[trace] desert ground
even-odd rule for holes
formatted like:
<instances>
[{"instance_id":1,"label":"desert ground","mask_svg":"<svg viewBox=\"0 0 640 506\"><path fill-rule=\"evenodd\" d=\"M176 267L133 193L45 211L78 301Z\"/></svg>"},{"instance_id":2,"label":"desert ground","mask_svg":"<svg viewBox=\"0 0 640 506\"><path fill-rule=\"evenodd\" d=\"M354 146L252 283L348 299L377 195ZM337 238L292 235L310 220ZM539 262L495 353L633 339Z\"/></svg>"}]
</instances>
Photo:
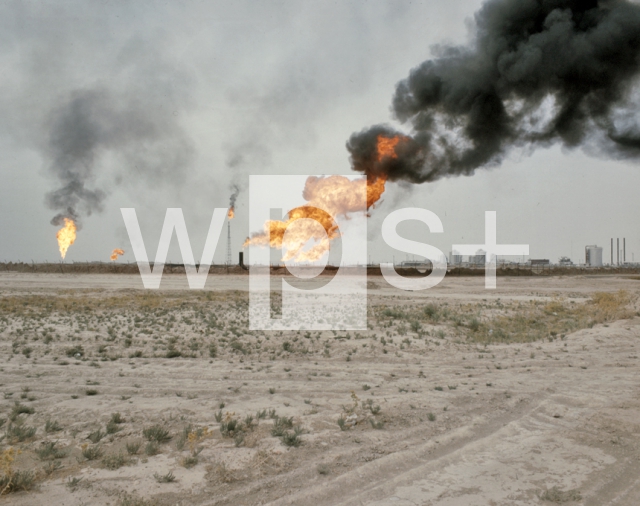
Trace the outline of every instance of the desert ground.
<instances>
[{"instance_id":1,"label":"desert ground","mask_svg":"<svg viewBox=\"0 0 640 506\"><path fill-rule=\"evenodd\" d=\"M184 274L165 275L159 291L143 290L139 276L120 274L35 274L0 272L0 492L0 503L15 505L310 505L528 505L537 504L640 505L640 277L634 276L499 277L497 290L485 291L483 277L448 277L437 288L412 294L389 287L380 276L368 279L368 331L270 332L248 331L248 275L211 275L204 290L189 291Z\"/></svg>"}]
</instances>

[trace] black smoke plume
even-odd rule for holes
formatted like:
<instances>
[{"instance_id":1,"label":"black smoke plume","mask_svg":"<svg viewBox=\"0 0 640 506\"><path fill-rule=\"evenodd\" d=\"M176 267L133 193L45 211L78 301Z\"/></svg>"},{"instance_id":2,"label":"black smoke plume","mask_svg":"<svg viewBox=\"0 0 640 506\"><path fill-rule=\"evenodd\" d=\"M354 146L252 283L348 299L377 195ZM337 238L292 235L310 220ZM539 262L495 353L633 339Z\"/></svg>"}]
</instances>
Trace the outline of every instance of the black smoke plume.
<instances>
[{"instance_id":1,"label":"black smoke plume","mask_svg":"<svg viewBox=\"0 0 640 506\"><path fill-rule=\"evenodd\" d=\"M640 5L624 0L488 0L475 16L475 42L469 47L441 47L436 57L411 70L409 77L397 84L392 108L395 118L408 126L409 133L396 145L397 158L385 157L379 161L376 150L377 138L405 135L388 126L378 125L352 135L347 144L354 170L370 175L386 175L389 179L421 183L449 176L471 174L479 167L497 165L512 147L531 148L559 143L568 148L578 147L614 158L640 157L640 128L637 121L638 103L633 104L633 93L640 71Z\"/></svg>"},{"instance_id":2,"label":"black smoke plume","mask_svg":"<svg viewBox=\"0 0 640 506\"><path fill-rule=\"evenodd\" d=\"M61 225L65 216L77 222L79 218L101 210L106 194L102 189L89 188L95 182L105 157L113 159L125 174L134 178L141 176L162 181L180 173L190 164L193 153L191 144L180 127L173 109L165 103L166 99L133 88L124 93L105 89L90 89L73 91L63 104L52 111L47 126L49 133L46 152L50 170L60 183L60 187L46 195L46 205L59 213L50 222L55 225Z\"/></svg>"},{"instance_id":3,"label":"black smoke plume","mask_svg":"<svg viewBox=\"0 0 640 506\"><path fill-rule=\"evenodd\" d=\"M232 191L229 202L229 208L235 208L236 201L238 196L240 192L240 188L237 184L233 184L230 189Z\"/></svg>"}]
</instances>

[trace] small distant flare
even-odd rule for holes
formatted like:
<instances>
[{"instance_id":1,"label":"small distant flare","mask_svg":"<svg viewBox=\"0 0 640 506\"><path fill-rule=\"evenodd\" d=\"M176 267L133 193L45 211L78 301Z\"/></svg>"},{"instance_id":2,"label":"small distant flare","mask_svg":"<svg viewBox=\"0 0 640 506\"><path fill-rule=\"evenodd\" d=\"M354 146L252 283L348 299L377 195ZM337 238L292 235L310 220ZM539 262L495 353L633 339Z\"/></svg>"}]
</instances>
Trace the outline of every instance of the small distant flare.
<instances>
[{"instance_id":1,"label":"small distant flare","mask_svg":"<svg viewBox=\"0 0 640 506\"><path fill-rule=\"evenodd\" d=\"M58 241L59 249L62 259L65 259L66 254L69 247L75 242L77 229L76 224L72 219L68 218L64 218L65 226L58 231L56 235Z\"/></svg>"},{"instance_id":2,"label":"small distant flare","mask_svg":"<svg viewBox=\"0 0 640 506\"><path fill-rule=\"evenodd\" d=\"M111 256L110 255L110 260L115 262L119 257L120 256L124 255L125 251L122 249L117 248L113 250Z\"/></svg>"},{"instance_id":3,"label":"small distant flare","mask_svg":"<svg viewBox=\"0 0 640 506\"><path fill-rule=\"evenodd\" d=\"M231 186L232 192L229 199L229 207L227 215L228 219L231 220L235 217L235 206L237 198L240 192L240 187L235 184Z\"/></svg>"}]
</instances>

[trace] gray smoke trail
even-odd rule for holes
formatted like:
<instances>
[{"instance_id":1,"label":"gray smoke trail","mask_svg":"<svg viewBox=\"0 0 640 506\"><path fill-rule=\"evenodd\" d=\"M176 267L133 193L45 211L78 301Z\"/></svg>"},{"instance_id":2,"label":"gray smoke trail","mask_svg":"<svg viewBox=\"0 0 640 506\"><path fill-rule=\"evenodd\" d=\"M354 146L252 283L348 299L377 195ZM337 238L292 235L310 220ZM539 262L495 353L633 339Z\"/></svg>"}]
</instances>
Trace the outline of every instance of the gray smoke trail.
<instances>
[{"instance_id":1,"label":"gray smoke trail","mask_svg":"<svg viewBox=\"0 0 640 506\"><path fill-rule=\"evenodd\" d=\"M229 204L229 208L235 208L236 201L238 196L240 192L240 188L237 184L233 184L230 188L232 192L230 198Z\"/></svg>"},{"instance_id":2,"label":"gray smoke trail","mask_svg":"<svg viewBox=\"0 0 640 506\"><path fill-rule=\"evenodd\" d=\"M101 157L114 157L127 173L136 176L142 175L152 179L165 179L190 164L193 154L192 146L180 127L171 107L147 93L135 88L124 93L103 89L89 89L72 92L66 102L51 113L47 127L49 134L45 154L51 170L62 186L46 195L46 203L50 208L59 212L52 220L52 224L60 225L65 217L76 220L101 210L106 194L100 189L90 189L101 166Z\"/></svg>"},{"instance_id":3,"label":"gray smoke trail","mask_svg":"<svg viewBox=\"0 0 640 506\"><path fill-rule=\"evenodd\" d=\"M353 168L370 176L384 175L390 179L421 183L449 176L471 174L479 167L497 165L510 148L545 146L557 143L569 148L579 147L611 157L628 158L640 156L640 131L635 114L638 104L631 105L633 88L640 73L640 6L624 0L488 0L475 16L477 32L473 47L440 47L438 57L423 63L411 71L409 77L397 84L392 109L396 118L410 127L410 135L405 135L386 125L378 125L352 135L347 144ZM395 146L395 156L379 157L377 149L378 137L402 136Z\"/></svg>"}]
</instances>

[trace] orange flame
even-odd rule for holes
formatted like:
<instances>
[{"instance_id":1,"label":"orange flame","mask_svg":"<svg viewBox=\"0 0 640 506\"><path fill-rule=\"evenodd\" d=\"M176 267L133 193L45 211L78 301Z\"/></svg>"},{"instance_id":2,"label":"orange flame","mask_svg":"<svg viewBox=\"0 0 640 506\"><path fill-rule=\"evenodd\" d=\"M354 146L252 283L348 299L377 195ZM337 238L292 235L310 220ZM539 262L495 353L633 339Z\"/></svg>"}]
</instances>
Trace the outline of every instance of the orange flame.
<instances>
[{"instance_id":1,"label":"orange flame","mask_svg":"<svg viewBox=\"0 0 640 506\"><path fill-rule=\"evenodd\" d=\"M343 176L332 176L328 177L310 177L306 180L303 196L309 204L289 210L287 221L270 220L265 223L264 231L256 234L246 240L243 246L258 245L279 248L286 247L287 251L282 260L311 261L317 260L330 250L330 241L340 236L338 226L335 221L336 217L341 215L346 217L350 213L366 211L378 201L385 189L385 178L350 180ZM308 250L303 252L303 248L312 239L315 244Z\"/></svg>"},{"instance_id":2,"label":"orange flame","mask_svg":"<svg viewBox=\"0 0 640 506\"><path fill-rule=\"evenodd\" d=\"M111 255L110 258L111 261L115 261L121 256L125 254L125 251L121 249L117 248L113 250Z\"/></svg>"},{"instance_id":3,"label":"orange flame","mask_svg":"<svg viewBox=\"0 0 640 506\"><path fill-rule=\"evenodd\" d=\"M76 232L77 228L75 223L72 219L64 218L65 226L57 232L56 236L58 241L59 249L62 259L64 259L66 255L68 248L75 242L76 236Z\"/></svg>"},{"instance_id":4,"label":"orange flame","mask_svg":"<svg viewBox=\"0 0 640 506\"><path fill-rule=\"evenodd\" d=\"M399 135L392 137L386 137L382 135L378 135L377 140L377 162L381 162L386 158L397 159L398 155L396 151L396 148L400 142L403 142L409 138Z\"/></svg>"},{"instance_id":5,"label":"orange flame","mask_svg":"<svg viewBox=\"0 0 640 506\"><path fill-rule=\"evenodd\" d=\"M235 216L235 210L233 206L231 206L228 211L227 216L229 220L232 220Z\"/></svg>"}]
</instances>

